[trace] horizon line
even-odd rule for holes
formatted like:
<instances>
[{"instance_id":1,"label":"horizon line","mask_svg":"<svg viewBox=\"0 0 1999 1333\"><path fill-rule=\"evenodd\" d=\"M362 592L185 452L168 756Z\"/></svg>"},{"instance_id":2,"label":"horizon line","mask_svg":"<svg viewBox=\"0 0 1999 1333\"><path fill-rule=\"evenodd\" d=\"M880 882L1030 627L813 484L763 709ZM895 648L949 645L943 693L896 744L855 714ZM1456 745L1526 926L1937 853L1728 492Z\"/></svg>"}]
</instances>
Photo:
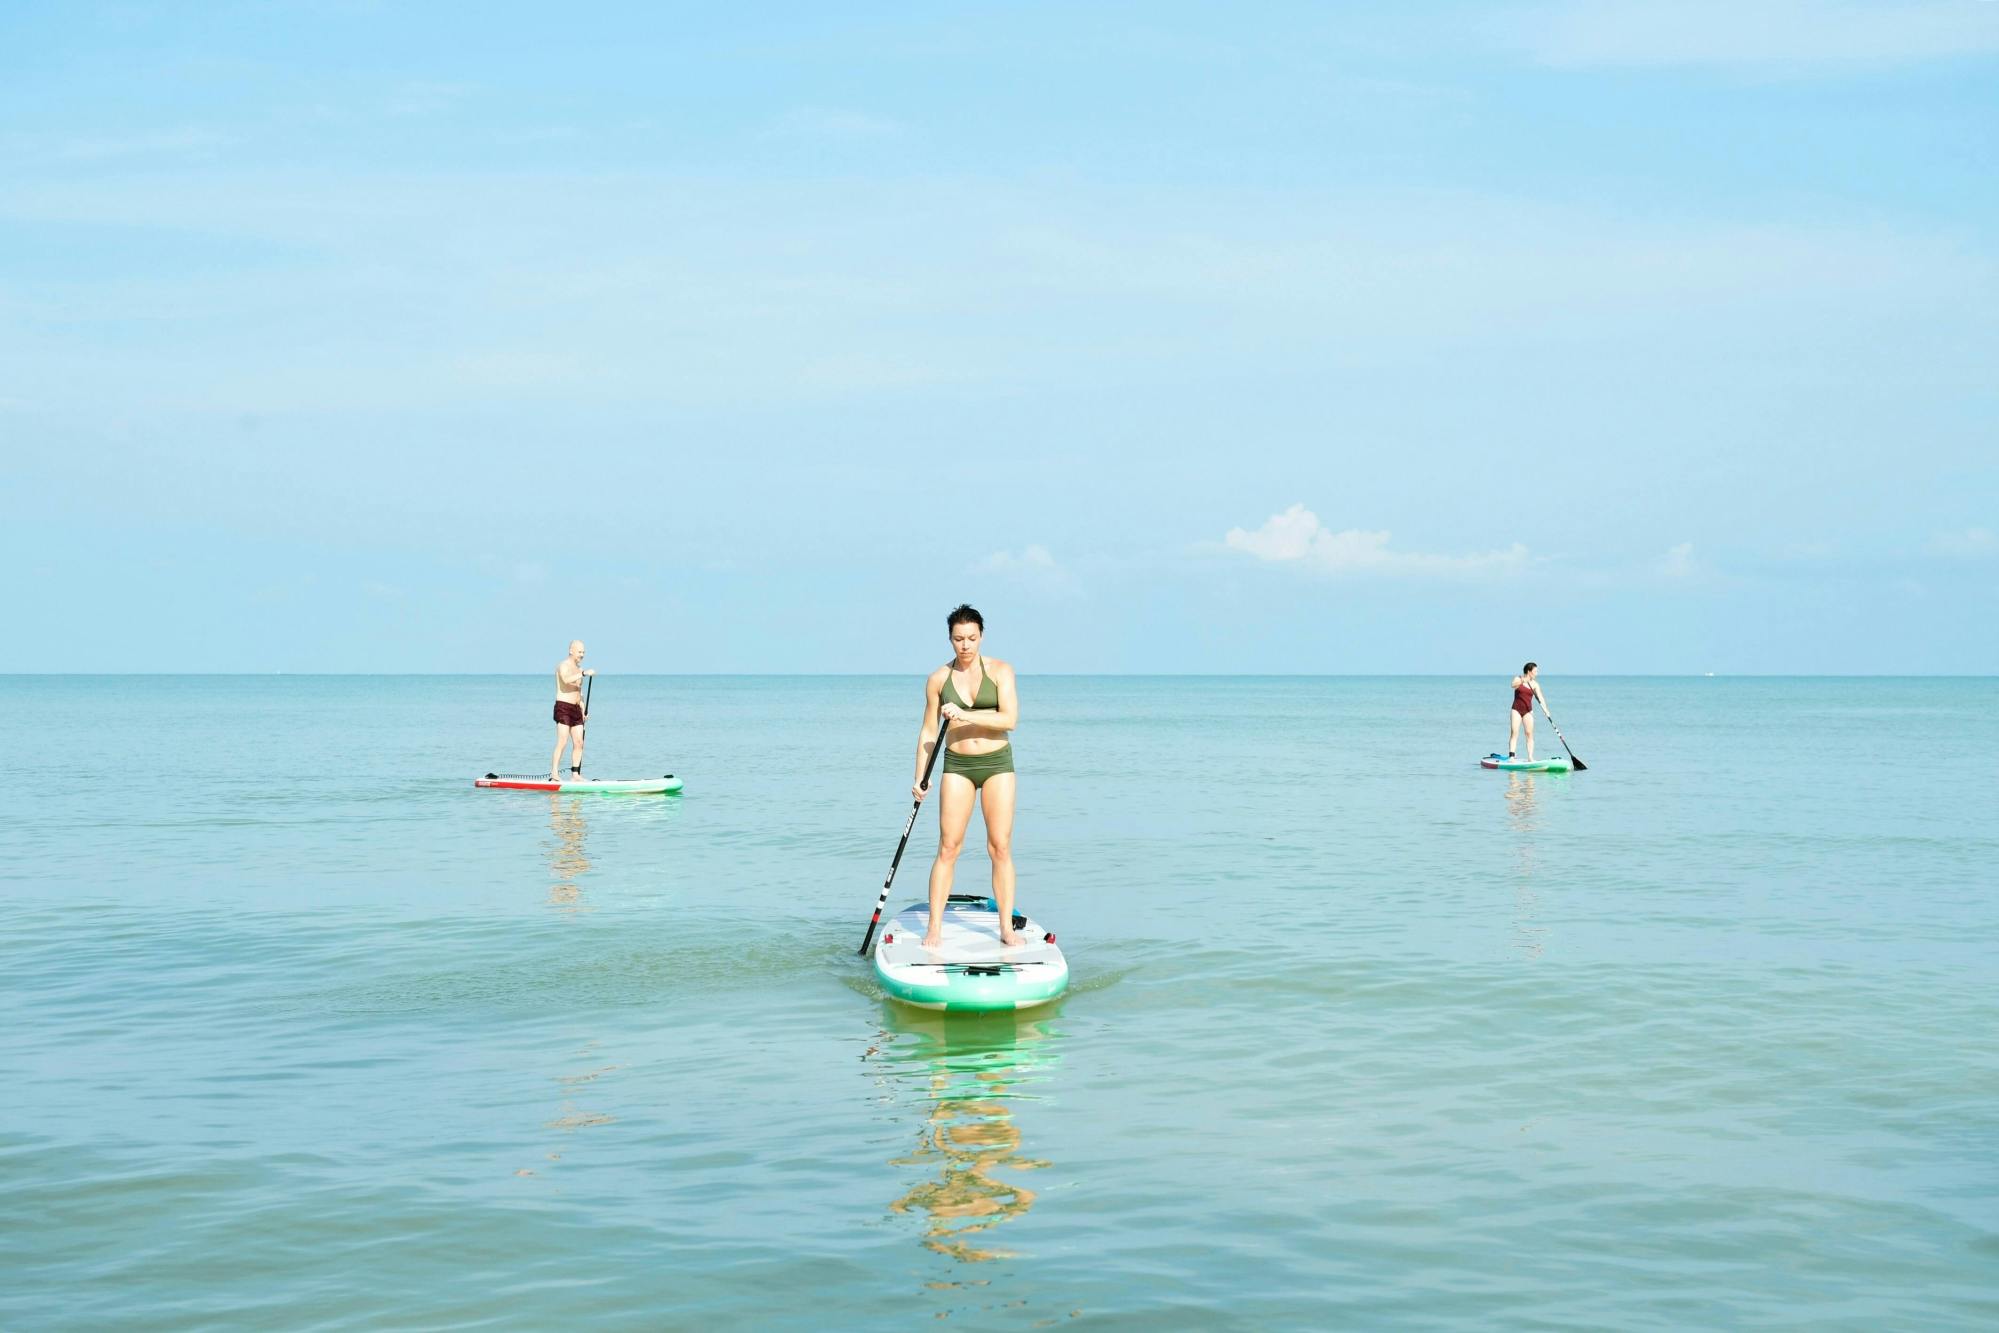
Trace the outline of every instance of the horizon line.
<instances>
[{"instance_id":1,"label":"horizon line","mask_svg":"<svg viewBox=\"0 0 1999 1333\"><path fill-rule=\"evenodd\" d=\"M0 679L99 678L172 678L217 677L245 679L288 676L381 679L401 677L444 678L536 678L550 674L545 671L323 671L311 670L197 671L0 671ZM1029 678L1110 679L1456 679L1507 675L1506 671L1313 672L1148 672L1111 670L1086 672L1024 672ZM1928 679L1999 680L1999 673L1937 672L1892 673L1876 672L1636 672L1579 671L1559 674L1554 678L1663 679L1800 679L1909 680ZM900 671L833 671L809 672L749 671L632 671L614 673L623 678L678 678L871 679L915 677L923 673Z\"/></svg>"}]
</instances>

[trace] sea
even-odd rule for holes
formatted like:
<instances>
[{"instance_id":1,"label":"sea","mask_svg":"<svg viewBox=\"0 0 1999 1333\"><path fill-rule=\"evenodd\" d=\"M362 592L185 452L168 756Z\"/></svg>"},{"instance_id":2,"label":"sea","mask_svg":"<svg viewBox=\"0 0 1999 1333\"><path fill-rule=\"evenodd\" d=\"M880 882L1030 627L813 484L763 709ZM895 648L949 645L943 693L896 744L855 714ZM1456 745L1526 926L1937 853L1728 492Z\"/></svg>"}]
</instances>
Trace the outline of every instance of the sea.
<instances>
[{"instance_id":1,"label":"sea","mask_svg":"<svg viewBox=\"0 0 1999 1333\"><path fill-rule=\"evenodd\" d=\"M1508 775L1477 764L1505 741L1507 678L1022 677L1016 851L1022 907L1059 934L1074 980L1063 1000L1016 1016L927 1015L884 999L858 949L910 806L921 677L596 677L586 768L594 777L682 776L680 796L569 796L474 789L484 772L545 772L554 731L545 676L72 676L0 678L17 745L0 843L0 1328L43 1329L1992 1329L1999 1318L1999 679L1546 677L1543 686L1584 772ZM889 906L919 899L937 836L926 805ZM975 819L958 885L984 887L989 869ZM1537 753L1564 749L1542 718Z\"/></svg>"}]
</instances>

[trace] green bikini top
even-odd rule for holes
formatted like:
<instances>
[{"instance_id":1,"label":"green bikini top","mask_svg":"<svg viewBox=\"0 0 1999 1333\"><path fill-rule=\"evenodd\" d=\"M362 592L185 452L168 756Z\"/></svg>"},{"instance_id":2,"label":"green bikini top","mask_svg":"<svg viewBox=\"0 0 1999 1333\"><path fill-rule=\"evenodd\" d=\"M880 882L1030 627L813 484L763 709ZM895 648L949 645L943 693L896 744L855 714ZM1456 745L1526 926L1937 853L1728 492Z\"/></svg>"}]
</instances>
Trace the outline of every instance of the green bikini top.
<instances>
[{"instance_id":1,"label":"green bikini top","mask_svg":"<svg viewBox=\"0 0 1999 1333\"><path fill-rule=\"evenodd\" d=\"M944 702L949 702L971 711L987 710L998 711L999 697L997 687L985 670L982 656L980 660L981 681L970 704L966 704L955 685L953 674L947 668L947 677L940 694Z\"/></svg>"}]
</instances>

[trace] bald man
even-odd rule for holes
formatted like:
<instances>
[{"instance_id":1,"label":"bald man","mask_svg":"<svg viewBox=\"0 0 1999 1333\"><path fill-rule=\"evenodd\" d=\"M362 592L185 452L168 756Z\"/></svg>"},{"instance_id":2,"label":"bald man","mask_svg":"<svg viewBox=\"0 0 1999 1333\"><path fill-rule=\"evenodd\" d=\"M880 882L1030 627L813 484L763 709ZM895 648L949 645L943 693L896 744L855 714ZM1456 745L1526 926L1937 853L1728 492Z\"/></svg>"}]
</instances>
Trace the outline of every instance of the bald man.
<instances>
[{"instance_id":1,"label":"bald man","mask_svg":"<svg viewBox=\"0 0 1999 1333\"><path fill-rule=\"evenodd\" d=\"M596 673L582 667L586 646L579 640L570 643L567 657L555 668L556 692L553 717L557 727L557 738L551 761L550 782L561 781L561 762L565 745L572 746L570 775L580 779L584 752L584 731L587 718L583 702L584 681Z\"/></svg>"}]
</instances>

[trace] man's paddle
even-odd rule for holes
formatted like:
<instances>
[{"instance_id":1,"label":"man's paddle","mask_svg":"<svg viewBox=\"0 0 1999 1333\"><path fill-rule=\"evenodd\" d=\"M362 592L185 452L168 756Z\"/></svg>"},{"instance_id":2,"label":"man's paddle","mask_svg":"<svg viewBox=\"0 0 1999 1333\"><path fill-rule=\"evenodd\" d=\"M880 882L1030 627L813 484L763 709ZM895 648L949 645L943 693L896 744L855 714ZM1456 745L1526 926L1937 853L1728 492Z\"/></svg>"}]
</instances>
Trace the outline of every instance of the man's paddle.
<instances>
[{"instance_id":1,"label":"man's paddle","mask_svg":"<svg viewBox=\"0 0 1999 1333\"><path fill-rule=\"evenodd\" d=\"M586 677L586 693L583 711L587 723L587 715L590 705L591 691L594 684L594 671L585 673ZM573 763L571 772L580 778L580 763ZM581 746L582 738L579 733L578 745ZM578 726L578 732L582 731L584 727ZM576 757L572 752L572 760Z\"/></svg>"},{"instance_id":2,"label":"man's paddle","mask_svg":"<svg viewBox=\"0 0 1999 1333\"><path fill-rule=\"evenodd\" d=\"M1541 699L1543 711L1570 758L1574 771L1586 771L1587 767L1574 753L1569 747L1559 728L1545 704L1545 699Z\"/></svg>"},{"instance_id":3,"label":"man's paddle","mask_svg":"<svg viewBox=\"0 0 1999 1333\"><path fill-rule=\"evenodd\" d=\"M867 957L895 876L921 806L921 796L913 801L912 811L897 847L858 954ZM944 746L944 739L950 720L944 717L940 722L932 753L927 761L919 787L927 792L936 761Z\"/></svg>"}]
</instances>

